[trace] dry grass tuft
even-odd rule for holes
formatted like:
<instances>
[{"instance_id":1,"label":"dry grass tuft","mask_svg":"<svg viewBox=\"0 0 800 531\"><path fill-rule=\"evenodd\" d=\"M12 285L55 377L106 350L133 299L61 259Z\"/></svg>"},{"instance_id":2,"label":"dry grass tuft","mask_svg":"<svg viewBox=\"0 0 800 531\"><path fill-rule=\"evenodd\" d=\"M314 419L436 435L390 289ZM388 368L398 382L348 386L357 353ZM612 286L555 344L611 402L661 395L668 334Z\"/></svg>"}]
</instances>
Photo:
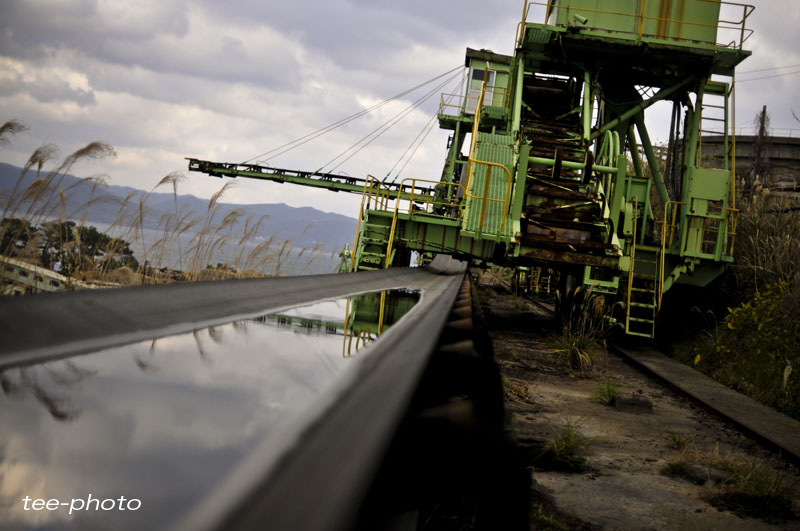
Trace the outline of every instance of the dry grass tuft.
<instances>
[{"instance_id":1,"label":"dry grass tuft","mask_svg":"<svg viewBox=\"0 0 800 531\"><path fill-rule=\"evenodd\" d=\"M28 126L15 119L11 120L6 122L0 127L0 147L5 147L11 144L9 138L10 137L29 130Z\"/></svg>"},{"instance_id":2,"label":"dry grass tuft","mask_svg":"<svg viewBox=\"0 0 800 531\"><path fill-rule=\"evenodd\" d=\"M273 236L257 243L258 234L267 215L257 219L251 215L245 218L242 210L234 209L221 216L220 200L235 183L230 180L211 196L204 213L199 215L178 205L178 186L187 178L180 172L172 172L163 177L151 191L144 194L132 192L122 199L102 193L109 176L99 175L84 178L69 186L62 184L67 173L78 161L108 158L117 155L111 145L93 141L56 163L60 150L53 144L45 144L35 150L24 166L10 195L0 197L5 202L0 230L0 238L7 252L34 262L45 259L45 242L61 255L68 254L78 269L66 274L124 284L210 280L215 279L274 276L292 272L306 271L322 253L323 244L299 250L293 247L291 240L279 241ZM106 231L109 237L104 247L91 256L86 255L83 231L93 206L115 204L116 217ZM149 213L148 198L156 189L165 186L172 187L174 212L163 212L157 224L159 235L152 244L146 234ZM13 120L0 127L0 145L6 145L9 137L28 129L24 124ZM142 250L138 269L117 269L121 263L129 263L129 242L136 242ZM84 189L90 184L89 199L75 208L73 194ZM21 187L26 175L35 169L37 177L26 187ZM57 236L56 241L44 242L45 226ZM77 220L77 225L67 231L55 228L67 225L67 220ZM43 173L44 166L55 163L55 169ZM178 273L171 268L177 263Z\"/></svg>"}]
</instances>

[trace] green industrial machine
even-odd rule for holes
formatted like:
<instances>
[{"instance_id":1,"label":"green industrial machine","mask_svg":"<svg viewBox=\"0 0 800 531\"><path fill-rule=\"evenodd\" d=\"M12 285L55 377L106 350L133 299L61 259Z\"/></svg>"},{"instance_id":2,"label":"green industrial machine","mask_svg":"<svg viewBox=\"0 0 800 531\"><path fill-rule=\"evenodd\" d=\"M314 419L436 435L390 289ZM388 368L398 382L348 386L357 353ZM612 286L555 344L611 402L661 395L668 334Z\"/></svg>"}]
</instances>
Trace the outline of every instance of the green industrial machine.
<instances>
[{"instance_id":1,"label":"green industrial machine","mask_svg":"<svg viewBox=\"0 0 800 531\"><path fill-rule=\"evenodd\" d=\"M438 114L440 128L452 131L442 177L434 182L409 177L390 185L371 177L364 179L190 159L189 169L219 176L262 178L363 194L350 265L351 271L408 265L412 251L424 255L443 253L475 262L500 264L518 268L545 268L559 271L563 287L581 285L625 302L625 329L628 334L652 337L663 293L676 284L703 286L718 276L732 259L737 213L730 166L736 139L728 139L734 68L751 53L741 46L751 32L745 25L752 6L714 0L555 0L525 3L512 56L467 48L464 92L442 96ZM653 147L645 119L646 110L658 102L672 103L667 146ZM725 169L701 168L701 131L712 130L725 134ZM545 14L544 22L530 22L527 17L537 5Z\"/></svg>"}]
</instances>

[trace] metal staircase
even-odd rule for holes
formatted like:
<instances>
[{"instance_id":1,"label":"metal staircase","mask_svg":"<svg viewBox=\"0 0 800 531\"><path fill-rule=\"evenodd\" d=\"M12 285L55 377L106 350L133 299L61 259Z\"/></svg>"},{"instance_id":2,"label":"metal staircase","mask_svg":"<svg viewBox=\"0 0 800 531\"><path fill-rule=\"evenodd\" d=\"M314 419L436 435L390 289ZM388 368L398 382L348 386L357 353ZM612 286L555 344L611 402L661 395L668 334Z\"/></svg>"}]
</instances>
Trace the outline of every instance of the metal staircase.
<instances>
[{"instance_id":1,"label":"metal staircase","mask_svg":"<svg viewBox=\"0 0 800 531\"><path fill-rule=\"evenodd\" d=\"M654 334L656 317L658 310L658 257L659 249L655 247L631 245L631 266L629 271L626 310L626 334L652 338Z\"/></svg>"},{"instance_id":2,"label":"metal staircase","mask_svg":"<svg viewBox=\"0 0 800 531\"><path fill-rule=\"evenodd\" d=\"M391 227L391 217L381 216L375 215L379 213L370 210L366 215L362 225L355 256L355 270L371 270L382 269L386 267L386 257L390 231Z\"/></svg>"}]
</instances>

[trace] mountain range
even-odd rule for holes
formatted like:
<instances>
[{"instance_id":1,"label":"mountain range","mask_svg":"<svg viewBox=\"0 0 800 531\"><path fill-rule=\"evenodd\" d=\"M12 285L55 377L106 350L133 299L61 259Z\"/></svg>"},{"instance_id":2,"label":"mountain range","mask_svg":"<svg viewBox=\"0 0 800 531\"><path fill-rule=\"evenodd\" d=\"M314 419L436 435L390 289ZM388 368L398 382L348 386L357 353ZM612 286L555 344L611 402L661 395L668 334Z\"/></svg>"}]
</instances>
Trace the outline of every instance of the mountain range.
<instances>
[{"instance_id":1,"label":"mountain range","mask_svg":"<svg viewBox=\"0 0 800 531\"><path fill-rule=\"evenodd\" d=\"M291 239L291 246L300 248L316 246L325 252L336 254L346 244L351 244L356 224L356 219L333 213L324 212L311 207L292 207L282 203L268 204L244 204L217 203L218 208L211 221L211 225L217 225L234 210L240 213L239 220L242 227L246 218L252 214L254 222L265 217L253 239L274 237L277 241ZM66 173L60 183L60 188L68 191L66 199L66 217L75 220L85 217L87 224L110 225L119 217L121 207L126 197L125 216L132 220L138 213L140 199L144 199L145 209L143 228L153 230L163 230L162 216L176 213L176 198L172 193L158 192L151 193L126 186L103 184L92 193L93 183ZM210 201L190 195L177 194L177 210L182 216L191 213L188 219L205 216ZM21 168L0 162L0 207L4 207L21 173ZM30 170L23 178L16 193L18 197L37 177L36 170ZM58 211L59 200L57 195L52 201ZM90 208L83 208L93 198ZM103 200L97 201L98 196L106 196Z\"/></svg>"}]
</instances>

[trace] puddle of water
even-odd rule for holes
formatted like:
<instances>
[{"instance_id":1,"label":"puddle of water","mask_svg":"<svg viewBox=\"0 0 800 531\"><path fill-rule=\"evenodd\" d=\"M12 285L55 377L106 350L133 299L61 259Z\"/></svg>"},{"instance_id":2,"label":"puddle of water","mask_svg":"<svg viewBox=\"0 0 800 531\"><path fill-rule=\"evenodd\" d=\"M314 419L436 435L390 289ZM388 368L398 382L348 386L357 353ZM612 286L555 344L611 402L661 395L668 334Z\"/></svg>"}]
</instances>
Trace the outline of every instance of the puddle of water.
<instances>
[{"instance_id":1,"label":"puddle of water","mask_svg":"<svg viewBox=\"0 0 800 531\"><path fill-rule=\"evenodd\" d=\"M360 350L400 318L419 298L418 293L399 291L366 294L347 300L327 301L292 310L62 360L0 371L0 528L100 528L133 529L166 527L187 513L215 487L253 448L281 429L288 419L306 409L350 363L350 357L369 353ZM137 510L86 510L69 513L68 505L54 510L24 510L24 498L69 502L74 498L86 499L90 495L95 499L139 499L142 506Z\"/></svg>"}]
</instances>

